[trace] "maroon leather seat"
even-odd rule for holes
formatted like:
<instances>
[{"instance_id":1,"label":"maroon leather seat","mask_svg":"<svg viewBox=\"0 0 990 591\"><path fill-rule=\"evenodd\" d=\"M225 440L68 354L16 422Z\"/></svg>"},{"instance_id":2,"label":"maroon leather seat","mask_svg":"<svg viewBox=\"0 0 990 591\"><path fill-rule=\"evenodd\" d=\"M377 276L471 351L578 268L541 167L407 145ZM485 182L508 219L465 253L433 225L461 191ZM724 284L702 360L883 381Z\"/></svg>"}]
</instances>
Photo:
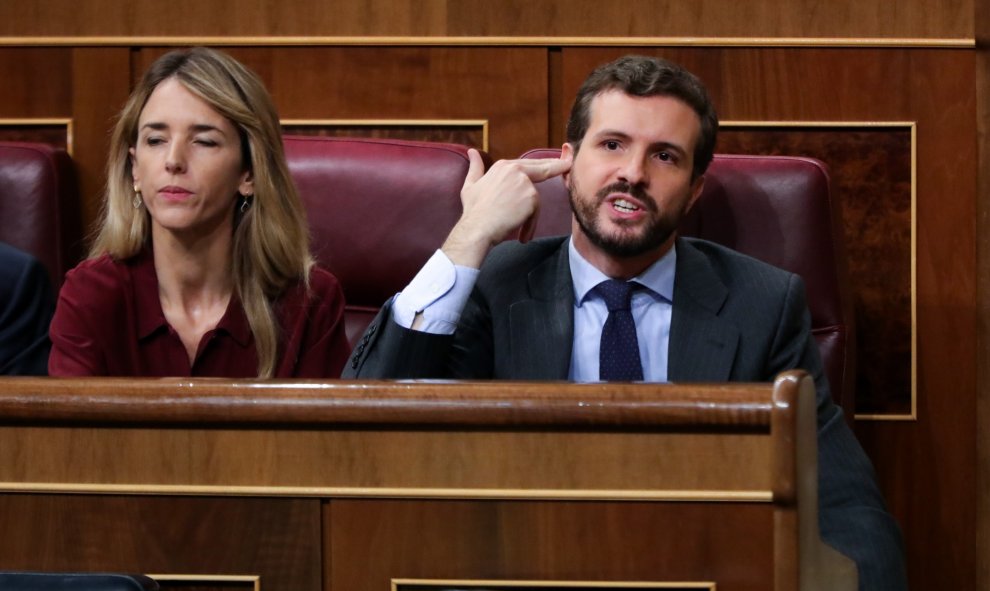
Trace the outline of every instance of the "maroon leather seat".
<instances>
[{"instance_id":1,"label":"maroon leather seat","mask_svg":"<svg viewBox=\"0 0 990 591\"><path fill-rule=\"evenodd\" d=\"M812 330L820 349L834 400L852 418L854 397L854 366L853 313L847 274L839 204L830 194L828 173L824 164L808 157L717 155L708 170L702 195L680 226L679 233L713 241L799 275L804 279L812 321ZM566 191L560 177L538 184L541 195L541 210L536 231L538 236L566 234L571 231L571 214ZM523 158L557 158L560 152L554 148L528 151Z\"/></svg>"},{"instance_id":2,"label":"maroon leather seat","mask_svg":"<svg viewBox=\"0 0 990 591\"><path fill-rule=\"evenodd\" d=\"M347 301L345 316L348 338L354 343L386 300L403 289L442 242L460 215L460 190L468 168L467 147L460 145L380 139L362 139L285 136L284 141L290 170L307 210L314 253L318 261L341 281Z\"/></svg>"},{"instance_id":3,"label":"maroon leather seat","mask_svg":"<svg viewBox=\"0 0 990 591\"><path fill-rule=\"evenodd\" d=\"M31 254L41 261L49 271L54 287L60 286L65 273L79 261L83 251L78 192L72 161L64 150L44 144L12 142L0 142L0 240Z\"/></svg>"}]
</instances>

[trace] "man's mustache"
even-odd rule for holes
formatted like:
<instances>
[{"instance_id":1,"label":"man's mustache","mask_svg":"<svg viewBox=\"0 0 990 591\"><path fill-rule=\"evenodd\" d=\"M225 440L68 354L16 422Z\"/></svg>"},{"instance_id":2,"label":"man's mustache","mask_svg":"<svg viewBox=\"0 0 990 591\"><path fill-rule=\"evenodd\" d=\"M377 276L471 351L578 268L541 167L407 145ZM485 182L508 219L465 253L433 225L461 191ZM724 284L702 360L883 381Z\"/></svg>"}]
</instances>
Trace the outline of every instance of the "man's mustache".
<instances>
[{"instance_id":1,"label":"man's mustache","mask_svg":"<svg viewBox=\"0 0 990 591\"><path fill-rule=\"evenodd\" d=\"M642 186L638 184L634 185L624 181L617 181L599 190L596 195L598 204L602 202L611 194L616 193L625 193L639 200L644 208L653 213L657 213L658 209L655 202Z\"/></svg>"}]
</instances>

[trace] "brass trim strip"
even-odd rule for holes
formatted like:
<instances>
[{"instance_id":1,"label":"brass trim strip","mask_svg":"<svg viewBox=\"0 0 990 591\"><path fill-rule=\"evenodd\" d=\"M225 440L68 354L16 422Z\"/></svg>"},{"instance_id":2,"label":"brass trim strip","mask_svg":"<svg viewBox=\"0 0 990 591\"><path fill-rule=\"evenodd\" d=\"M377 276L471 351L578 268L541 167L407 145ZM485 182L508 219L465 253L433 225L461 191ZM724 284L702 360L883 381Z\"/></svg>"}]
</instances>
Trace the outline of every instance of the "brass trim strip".
<instances>
[{"instance_id":1,"label":"brass trim strip","mask_svg":"<svg viewBox=\"0 0 990 591\"><path fill-rule=\"evenodd\" d=\"M855 420L892 422L897 421L917 421L917 392L918 388L917 369L917 196L917 121L744 121L720 121L720 128L743 127L754 127L777 128L788 127L833 128L853 127L860 128L909 128L911 136L910 157L911 194L910 199L911 222L910 237L911 351L911 414L854 414Z\"/></svg>"},{"instance_id":2,"label":"brass trim strip","mask_svg":"<svg viewBox=\"0 0 990 591\"><path fill-rule=\"evenodd\" d=\"M698 47L829 47L930 48L975 49L975 38L814 37L705 37L682 36L678 37L573 36L275 36L0 36L0 46L177 46L200 45L223 46L480 46L561 46L568 47L623 46Z\"/></svg>"},{"instance_id":3,"label":"brass trim strip","mask_svg":"<svg viewBox=\"0 0 990 591\"><path fill-rule=\"evenodd\" d=\"M216 582L237 583L251 583L254 591L261 591L260 575L237 575L215 574L146 574L145 576L149 577L157 581Z\"/></svg>"},{"instance_id":4,"label":"brass trim strip","mask_svg":"<svg viewBox=\"0 0 990 591\"><path fill-rule=\"evenodd\" d=\"M613 589L669 589L673 588L704 589L715 591L717 583L710 581L676 582L614 581L550 580L520 580L472 579L391 579L391 591L400 591L399 585L423 585L467 587L475 587L487 589L502 587L540 587L569 589L575 587Z\"/></svg>"},{"instance_id":5,"label":"brass trim strip","mask_svg":"<svg viewBox=\"0 0 990 591\"><path fill-rule=\"evenodd\" d=\"M917 342L918 329L917 314L917 184L917 125L912 123L911 128L911 308L911 383L912 387L911 398L911 420L917 420L917 380L918 362L917 353L918 349Z\"/></svg>"},{"instance_id":6,"label":"brass trim strip","mask_svg":"<svg viewBox=\"0 0 990 591\"><path fill-rule=\"evenodd\" d=\"M307 497L418 498L464 499L601 500L628 501L678 501L764 503L772 502L773 496L770 490L715 491L711 490L594 490L463 488L337 487L257 486L163 485L147 484L35 483L0 482L0 492L39 493L167 495Z\"/></svg>"},{"instance_id":7,"label":"brass trim strip","mask_svg":"<svg viewBox=\"0 0 990 591\"><path fill-rule=\"evenodd\" d=\"M912 397L912 414L891 414L887 415L883 414L855 414L854 417L857 420L880 421L880 422L885 421L893 422L900 421L917 421L916 404L915 397ZM916 373L912 370L912 374Z\"/></svg>"},{"instance_id":8,"label":"brass trim strip","mask_svg":"<svg viewBox=\"0 0 990 591\"><path fill-rule=\"evenodd\" d=\"M482 150L487 152L489 148L489 119L483 119L281 119L280 124L284 126L313 126L390 127L428 127L432 126L463 127L467 128L480 127L482 132Z\"/></svg>"},{"instance_id":9,"label":"brass trim strip","mask_svg":"<svg viewBox=\"0 0 990 591\"><path fill-rule=\"evenodd\" d=\"M73 126L74 122L72 118L0 118L0 126L20 126L29 125L46 126L44 125L57 126L61 125L66 127L66 151L71 157L73 154Z\"/></svg>"},{"instance_id":10,"label":"brass trim strip","mask_svg":"<svg viewBox=\"0 0 990 591\"><path fill-rule=\"evenodd\" d=\"M915 121L809 121L790 120L765 121L730 120L718 122L720 127L770 127L774 128L793 127L826 128L848 127L865 128L913 128L917 125Z\"/></svg>"}]
</instances>

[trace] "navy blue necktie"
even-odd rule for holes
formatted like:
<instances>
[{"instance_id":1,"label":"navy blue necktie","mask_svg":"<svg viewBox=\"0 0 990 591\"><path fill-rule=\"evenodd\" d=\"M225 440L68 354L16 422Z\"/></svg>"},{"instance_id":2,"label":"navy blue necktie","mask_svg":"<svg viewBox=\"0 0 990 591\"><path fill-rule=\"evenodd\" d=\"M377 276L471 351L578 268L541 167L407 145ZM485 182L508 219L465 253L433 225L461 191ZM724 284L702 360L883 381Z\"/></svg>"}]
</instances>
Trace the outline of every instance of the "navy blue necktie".
<instances>
[{"instance_id":1,"label":"navy blue necktie","mask_svg":"<svg viewBox=\"0 0 990 591\"><path fill-rule=\"evenodd\" d=\"M609 313L602 331L600 347L600 379L604 381L643 381L643 371L640 357L635 325L631 311L631 296L636 284L619 280L606 280L594 287L605 300Z\"/></svg>"}]
</instances>

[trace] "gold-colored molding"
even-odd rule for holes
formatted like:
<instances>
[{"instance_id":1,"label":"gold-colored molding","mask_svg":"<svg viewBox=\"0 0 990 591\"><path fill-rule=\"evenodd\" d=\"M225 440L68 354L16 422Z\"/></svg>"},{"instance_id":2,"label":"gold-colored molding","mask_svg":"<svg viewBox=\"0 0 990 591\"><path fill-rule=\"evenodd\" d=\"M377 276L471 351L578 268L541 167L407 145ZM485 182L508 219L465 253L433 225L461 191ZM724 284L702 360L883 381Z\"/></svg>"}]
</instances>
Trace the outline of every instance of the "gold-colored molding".
<instances>
[{"instance_id":1,"label":"gold-colored molding","mask_svg":"<svg viewBox=\"0 0 990 591\"><path fill-rule=\"evenodd\" d=\"M0 482L0 492L35 493L211 496L264 496L268 497L449 499L500 500L571 500L626 501L707 502L770 503L774 500L771 490L594 490L466 488L337 487L259 486L165 485L151 484L48 483Z\"/></svg>"},{"instance_id":2,"label":"gold-colored molding","mask_svg":"<svg viewBox=\"0 0 990 591\"><path fill-rule=\"evenodd\" d=\"M281 126L340 127L421 127L425 128L436 127L449 127L480 128L482 133L482 150L487 152L489 148L489 131L490 123L488 119L280 119Z\"/></svg>"},{"instance_id":3,"label":"gold-colored molding","mask_svg":"<svg viewBox=\"0 0 990 591\"><path fill-rule=\"evenodd\" d=\"M66 139L66 151L71 157L73 154L73 118L0 118L0 127L7 126L11 127L16 126L64 126Z\"/></svg>"},{"instance_id":4,"label":"gold-colored molding","mask_svg":"<svg viewBox=\"0 0 990 591\"><path fill-rule=\"evenodd\" d=\"M260 575L238 575L216 574L146 574L145 576L149 577L157 581L189 582L194 583L199 582L208 583L212 582L229 583L244 583L245 586L250 585L253 591L261 591Z\"/></svg>"},{"instance_id":5,"label":"gold-colored molding","mask_svg":"<svg viewBox=\"0 0 990 591\"><path fill-rule=\"evenodd\" d=\"M616 581L540 580L447 579L391 579L391 591L402 591L402 585L431 586L445 588L469 589L474 588L490 591L494 589L509 589L518 587L529 588L545 588L550 589L557 588L563 590L578 588L611 589L617 590L632 589L698 589L716 591L716 583L711 581L672 582Z\"/></svg>"},{"instance_id":6,"label":"gold-colored molding","mask_svg":"<svg viewBox=\"0 0 990 591\"><path fill-rule=\"evenodd\" d=\"M872 421L917 421L917 251L917 121L911 121L759 121L731 120L719 122L720 128L761 128L788 128L876 128L909 129L911 138L910 153L910 176L911 180L910 209L911 224L910 233L910 266L911 362L910 375L911 391L910 414L854 414L855 420Z\"/></svg>"},{"instance_id":7,"label":"gold-colored molding","mask_svg":"<svg viewBox=\"0 0 990 591\"><path fill-rule=\"evenodd\" d=\"M698 47L780 47L847 48L851 47L874 48L940 48L975 49L975 38L899 38L875 37L727 37L661 36L639 37L615 36L8 36L0 38L0 46L182 46L199 45L222 46L534 46L590 47L605 46Z\"/></svg>"},{"instance_id":8,"label":"gold-colored molding","mask_svg":"<svg viewBox=\"0 0 990 591\"><path fill-rule=\"evenodd\" d=\"M907 128L915 129L916 121L816 121L780 120L758 120L751 121L743 120L719 121L719 128L732 127L759 127L782 128L790 127L825 128Z\"/></svg>"}]
</instances>

